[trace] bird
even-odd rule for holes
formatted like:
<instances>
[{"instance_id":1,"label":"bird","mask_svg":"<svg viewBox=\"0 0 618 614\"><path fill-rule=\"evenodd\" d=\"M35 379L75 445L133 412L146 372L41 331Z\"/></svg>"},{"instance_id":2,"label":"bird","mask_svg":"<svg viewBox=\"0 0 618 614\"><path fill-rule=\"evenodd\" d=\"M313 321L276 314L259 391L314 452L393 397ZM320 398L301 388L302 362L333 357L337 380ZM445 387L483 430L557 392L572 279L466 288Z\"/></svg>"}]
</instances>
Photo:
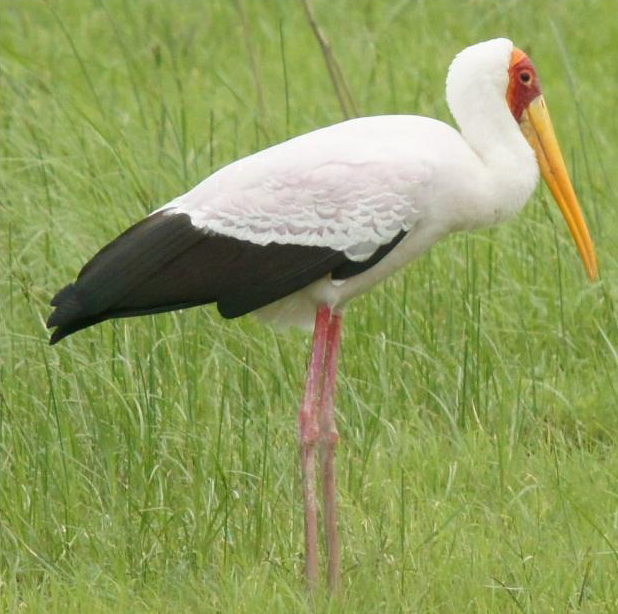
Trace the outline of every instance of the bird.
<instances>
[{"instance_id":1,"label":"bird","mask_svg":"<svg viewBox=\"0 0 618 614\"><path fill-rule=\"evenodd\" d=\"M412 115L387 115L355 118L309 132L230 163L126 230L84 264L75 281L62 288L50 301L54 309L47 322L51 345L79 330L109 319L160 313L214 303L223 318L234 318L250 313L280 328L292 325L313 329L312 347L298 417L301 475L304 506L305 578L311 591L319 584L318 548L317 453L321 460L328 585L334 591L340 583L340 545L337 531L335 457L338 439L334 403L343 311L350 300L370 290L449 234L498 224L518 214L534 191L541 173L566 221L589 278L594 281L598 273L595 249L564 163L535 68L527 54L503 37L468 46L453 59L446 78L446 100L458 128L436 119Z\"/></svg>"}]
</instances>

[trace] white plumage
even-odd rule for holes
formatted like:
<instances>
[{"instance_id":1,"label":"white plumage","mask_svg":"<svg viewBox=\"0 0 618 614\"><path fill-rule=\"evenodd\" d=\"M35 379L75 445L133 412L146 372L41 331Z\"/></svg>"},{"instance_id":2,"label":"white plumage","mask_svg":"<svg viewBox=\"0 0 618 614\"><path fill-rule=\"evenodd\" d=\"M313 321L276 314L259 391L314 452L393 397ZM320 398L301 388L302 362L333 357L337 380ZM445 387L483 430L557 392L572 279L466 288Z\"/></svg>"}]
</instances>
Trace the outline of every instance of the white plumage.
<instances>
[{"instance_id":1,"label":"white plumage","mask_svg":"<svg viewBox=\"0 0 618 614\"><path fill-rule=\"evenodd\" d=\"M196 228L264 245L272 242L327 247L342 251L352 260L363 261L403 231L409 234L380 263L362 274L338 282L325 278L260 310L257 315L279 327L291 324L312 327L317 305L326 303L339 308L420 254L449 232L499 223L517 212L525 203L538 181L538 168L533 152L511 114L504 95L508 80L508 66L513 47L510 40L496 39L468 48L454 60L447 81L447 102L465 137L446 123L420 116L380 116L355 119L310 132L231 163L162 208L170 213L187 212Z\"/></svg>"}]
</instances>

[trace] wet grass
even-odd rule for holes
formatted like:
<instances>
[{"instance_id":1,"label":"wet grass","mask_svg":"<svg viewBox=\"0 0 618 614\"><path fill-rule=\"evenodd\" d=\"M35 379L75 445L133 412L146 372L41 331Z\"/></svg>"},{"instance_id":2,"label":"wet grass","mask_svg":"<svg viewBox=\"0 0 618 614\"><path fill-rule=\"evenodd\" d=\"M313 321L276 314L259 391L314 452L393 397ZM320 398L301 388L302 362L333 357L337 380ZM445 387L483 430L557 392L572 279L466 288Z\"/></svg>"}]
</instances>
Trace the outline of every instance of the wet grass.
<instances>
[{"instance_id":1,"label":"wet grass","mask_svg":"<svg viewBox=\"0 0 618 614\"><path fill-rule=\"evenodd\" d=\"M9 0L3 3L2 72L2 609L8 612L377 612L557 612L610 613L618 610L618 365L616 169L618 165L615 70L616 10L612 2L313 2L315 17L330 42L353 101L362 114L419 113L450 121L443 94L445 71L455 53L472 42L504 34L531 52L597 247L602 280L590 285L552 198L541 189L517 220L494 230L451 237L395 278L351 305L346 316L338 407L341 441L338 455L344 576L342 595L330 602L308 603L302 583L302 519L295 421L309 341L302 333L281 336L247 318L226 323L210 308L103 324L49 348L44 324L51 295L74 276L86 259L125 227L232 159L293 135L340 120L351 102L341 103L300 2L169 2L108 0L45 2Z\"/></svg>"}]
</instances>

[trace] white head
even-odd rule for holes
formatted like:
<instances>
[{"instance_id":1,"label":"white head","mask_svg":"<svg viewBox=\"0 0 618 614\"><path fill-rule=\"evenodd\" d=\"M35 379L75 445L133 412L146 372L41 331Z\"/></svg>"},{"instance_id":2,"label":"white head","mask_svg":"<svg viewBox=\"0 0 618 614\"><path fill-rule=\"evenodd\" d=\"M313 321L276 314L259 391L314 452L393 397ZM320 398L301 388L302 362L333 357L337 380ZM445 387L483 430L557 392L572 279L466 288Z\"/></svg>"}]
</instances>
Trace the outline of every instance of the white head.
<instances>
[{"instance_id":1,"label":"white head","mask_svg":"<svg viewBox=\"0 0 618 614\"><path fill-rule=\"evenodd\" d=\"M455 118L459 122L457 115L461 109L461 102L473 100L481 95L504 101L509 79L508 71L513 50L513 42L504 38L497 38L470 46L459 52L449 67L446 83L446 94L449 107Z\"/></svg>"},{"instance_id":2,"label":"white head","mask_svg":"<svg viewBox=\"0 0 618 614\"><path fill-rule=\"evenodd\" d=\"M450 65L446 82L446 95L448 106L464 137L477 152L482 156L484 146L495 141L495 135L518 129L517 124L509 110L506 98L509 81L509 68L514 47L512 41L504 38L498 38L470 46L459 53Z\"/></svg>"}]
</instances>

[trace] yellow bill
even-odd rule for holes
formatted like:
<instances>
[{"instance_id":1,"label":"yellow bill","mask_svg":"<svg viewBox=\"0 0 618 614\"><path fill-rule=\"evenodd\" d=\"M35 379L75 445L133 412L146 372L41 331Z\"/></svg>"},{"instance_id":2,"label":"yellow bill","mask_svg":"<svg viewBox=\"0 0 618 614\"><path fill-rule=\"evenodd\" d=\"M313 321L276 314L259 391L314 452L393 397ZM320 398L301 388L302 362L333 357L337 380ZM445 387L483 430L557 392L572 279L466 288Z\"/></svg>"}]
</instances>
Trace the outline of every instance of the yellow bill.
<instances>
[{"instance_id":1,"label":"yellow bill","mask_svg":"<svg viewBox=\"0 0 618 614\"><path fill-rule=\"evenodd\" d=\"M566 221L580 254L589 277L592 281L597 278L598 272L595 251L576 196L571 183L555 134L549 113L543 96L539 94L528 106L524 111L520 125L524 135L534 150L544 179L551 191Z\"/></svg>"}]
</instances>

